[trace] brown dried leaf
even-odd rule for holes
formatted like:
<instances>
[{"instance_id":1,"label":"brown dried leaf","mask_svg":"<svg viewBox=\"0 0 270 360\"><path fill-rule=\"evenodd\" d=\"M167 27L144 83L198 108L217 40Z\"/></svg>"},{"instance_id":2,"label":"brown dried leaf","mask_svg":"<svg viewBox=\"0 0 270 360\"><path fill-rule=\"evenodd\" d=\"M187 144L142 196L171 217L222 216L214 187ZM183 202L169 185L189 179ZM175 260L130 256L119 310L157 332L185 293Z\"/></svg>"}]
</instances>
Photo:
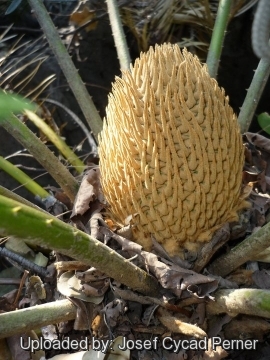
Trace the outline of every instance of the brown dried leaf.
<instances>
[{"instance_id":1,"label":"brown dried leaf","mask_svg":"<svg viewBox=\"0 0 270 360\"><path fill-rule=\"evenodd\" d=\"M115 222L111 219L106 218L105 221L106 224L109 228L110 229L113 231L115 231L117 228L118 227Z\"/></svg>"},{"instance_id":2,"label":"brown dried leaf","mask_svg":"<svg viewBox=\"0 0 270 360\"><path fill-rule=\"evenodd\" d=\"M6 312L11 311L15 309L14 303L17 295L18 290L16 289L13 290L0 297L0 312Z\"/></svg>"},{"instance_id":3,"label":"brown dried leaf","mask_svg":"<svg viewBox=\"0 0 270 360\"><path fill-rule=\"evenodd\" d=\"M260 186L262 191L265 192L267 185L265 178L267 165L267 162L265 156L265 150L264 146L266 142L269 142L269 140L260 135L251 133L246 133L244 137L247 139L248 143L245 144L247 149L246 154L248 153L248 158L246 158L245 168L244 175L244 183L251 182L255 182L256 186ZM268 154L266 157L269 157Z\"/></svg>"},{"instance_id":4,"label":"brown dried leaf","mask_svg":"<svg viewBox=\"0 0 270 360\"><path fill-rule=\"evenodd\" d=\"M94 312L95 306L93 303L86 302L80 299L76 298L69 298L69 299L76 307L76 315L73 327L75 331L76 330L89 330L89 331L91 335L91 323L94 316Z\"/></svg>"},{"instance_id":5,"label":"brown dried leaf","mask_svg":"<svg viewBox=\"0 0 270 360\"><path fill-rule=\"evenodd\" d=\"M77 215L83 215L90 207L90 203L98 199L100 203L104 203L104 198L101 190L100 177L100 172L98 168L94 168L87 171L84 176L81 183L79 190L76 196L71 216L71 218Z\"/></svg>"},{"instance_id":6,"label":"brown dried leaf","mask_svg":"<svg viewBox=\"0 0 270 360\"><path fill-rule=\"evenodd\" d=\"M155 311L158 307L158 305L151 305L146 308L143 314L141 321L144 325L149 326L150 324L153 325L158 325L158 321L157 320L154 316L154 313Z\"/></svg>"},{"instance_id":7,"label":"brown dried leaf","mask_svg":"<svg viewBox=\"0 0 270 360\"><path fill-rule=\"evenodd\" d=\"M252 209L248 209L246 210L241 212L239 216L239 220L238 222L234 222L230 224L230 229L231 233L230 236L230 240L238 239L241 237L245 236L246 233L249 229L250 225L250 221L252 214L253 210Z\"/></svg>"},{"instance_id":8,"label":"brown dried leaf","mask_svg":"<svg viewBox=\"0 0 270 360\"><path fill-rule=\"evenodd\" d=\"M99 331L99 327L100 329L103 318L100 314L99 314L95 316L91 324L91 328L94 336L98 336L97 335Z\"/></svg>"},{"instance_id":9,"label":"brown dried leaf","mask_svg":"<svg viewBox=\"0 0 270 360\"><path fill-rule=\"evenodd\" d=\"M252 278L255 283L259 288L264 289L270 289L270 271L264 269L262 270L258 270L253 273Z\"/></svg>"},{"instance_id":10,"label":"brown dried leaf","mask_svg":"<svg viewBox=\"0 0 270 360\"><path fill-rule=\"evenodd\" d=\"M194 271L199 272L203 269L217 250L229 240L230 236L230 230L228 222L219 229L214 233L213 237L210 242L206 243L200 250L198 254L198 256L193 269Z\"/></svg>"},{"instance_id":11,"label":"brown dried leaf","mask_svg":"<svg viewBox=\"0 0 270 360\"><path fill-rule=\"evenodd\" d=\"M215 291L218 286L218 281L212 277L199 274L191 270L185 269L164 260L166 264L158 260L158 257L154 254L142 251L141 255L143 256L147 265L149 269L156 277L160 283L164 288L169 289L176 295L180 298L182 291L187 290L197 297L202 297L209 296L209 293Z\"/></svg>"},{"instance_id":12,"label":"brown dried leaf","mask_svg":"<svg viewBox=\"0 0 270 360\"><path fill-rule=\"evenodd\" d=\"M128 239L132 239L132 229L130 224L127 225L123 227L118 230L117 229L117 234L119 234L119 235Z\"/></svg>"},{"instance_id":13,"label":"brown dried leaf","mask_svg":"<svg viewBox=\"0 0 270 360\"><path fill-rule=\"evenodd\" d=\"M203 338L207 337L207 335L201 328L196 325L185 322L173 316L167 311L165 309L159 308L156 313L159 320L170 332L175 333L179 333L197 338L198 339L203 339Z\"/></svg>"},{"instance_id":14,"label":"brown dried leaf","mask_svg":"<svg viewBox=\"0 0 270 360\"><path fill-rule=\"evenodd\" d=\"M100 271L93 267L91 267L91 268L83 272L76 272L76 277L80 280L84 281L85 282L89 282L93 281L102 280L109 277L106 274Z\"/></svg>"},{"instance_id":15,"label":"brown dried leaf","mask_svg":"<svg viewBox=\"0 0 270 360\"><path fill-rule=\"evenodd\" d=\"M48 326L41 327L41 331L44 339L49 339L47 340L53 341L53 340L58 338L56 327L53 325L46 325Z\"/></svg>"},{"instance_id":16,"label":"brown dried leaf","mask_svg":"<svg viewBox=\"0 0 270 360\"><path fill-rule=\"evenodd\" d=\"M252 191L250 195L250 199L253 204L253 207L257 210L258 210L260 214L265 215L266 211L270 208L270 196L267 194L262 193L258 193L254 191Z\"/></svg>"},{"instance_id":17,"label":"brown dried leaf","mask_svg":"<svg viewBox=\"0 0 270 360\"><path fill-rule=\"evenodd\" d=\"M88 296L100 296L104 295L107 291L109 287L110 284L109 279L104 279L101 283L99 282L92 282L91 285L85 284L82 285L82 292Z\"/></svg>"},{"instance_id":18,"label":"brown dried leaf","mask_svg":"<svg viewBox=\"0 0 270 360\"><path fill-rule=\"evenodd\" d=\"M199 325L203 325L203 324L205 320L205 314L206 310L205 303L199 303L196 308L192 315L192 316L190 320L191 322L195 322Z\"/></svg>"},{"instance_id":19,"label":"brown dried leaf","mask_svg":"<svg viewBox=\"0 0 270 360\"><path fill-rule=\"evenodd\" d=\"M237 269L237 270L230 274L226 279L236 283L237 285L241 285L250 286L254 284L254 282L252 278L253 270L239 269Z\"/></svg>"},{"instance_id":20,"label":"brown dried leaf","mask_svg":"<svg viewBox=\"0 0 270 360\"><path fill-rule=\"evenodd\" d=\"M236 318L232 319L232 321L224 327L224 334L226 339L258 339L259 341L263 341L263 336L270 331L270 324L265 320L261 318L255 317L242 316L240 319Z\"/></svg>"},{"instance_id":21,"label":"brown dried leaf","mask_svg":"<svg viewBox=\"0 0 270 360\"><path fill-rule=\"evenodd\" d=\"M216 336L218 336L222 330L223 326L231 321L232 317L227 314L223 315L221 315L215 316L210 318L208 322L208 329L209 327L208 334L209 338Z\"/></svg>"},{"instance_id":22,"label":"brown dried leaf","mask_svg":"<svg viewBox=\"0 0 270 360\"><path fill-rule=\"evenodd\" d=\"M58 330L60 335L66 334L71 331L73 330L73 321L63 321L65 322L60 322L58 325Z\"/></svg>"},{"instance_id":23,"label":"brown dried leaf","mask_svg":"<svg viewBox=\"0 0 270 360\"><path fill-rule=\"evenodd\" d=\"M74 330L88 330L90 325L90 321L89 323L88 318L86 315L87 315L84 308L79 306L77 306L76 317L74 323L74 327L73 325Z\"/></svg>"},{"instance_id":24,"label":"brown dried leaf","mask_svg":"<svg viewBox=\"0 0 270 360\"><path fill-rule=\"evenodd\" d=\"M70 200L66 194L64 193L62 189L54 187L55 186L47 186L47 190L49 190L54 193L54 195L55 199L59 201L59 202L63 204L69 209L73 208L72 207L72 204Z\"/></svg>"},{"instance_id":25,"label":"brown dried leaf","mask_svg":"<svg viewBox=\"0 0 270 360\"><path fill-rule=\"evenodd\" d=\"M247 132L245 135L249 141L249 142L253 143L253 144L261 149L267 151L269 154L270 152L270 140L267 138L259 134L255 133Z\"/></svg>"},{"instance_id":26,"label":"brown dried leaf","mask_svg":"<svg viewBox=\"0 0 270 360\"><path fill-rule=\"evenodd\" d=\"M142 246L118 235L114 233L109 229L101 225L100 229L101 233L116 240L123 250L135 253L141 256L144 260L145 264L148 269L158 280L163 287L170 290L179 297L181 296L183 290L186 290L199 297L209 296L209 293L215 291L218 285L218 281L212 277L202 275L190 270L183 268L164 259L162 263L155 254L144 251L142 251Z\"/></svg>"},{"instance_id":27,"label":"brown dried leaf","mask_svg":"<svg viewBox=\"0 0 270 360\"><path fill-rule=\"evenodd\" d=\"M28 343L27 334L17 334L19 335L14 335L10 337L7 338L7 343L12 355L12 359L19 360L30 360L30 353L29 351L25 351L20 345L20 341L23 341L23 343ZM22 340L20 339L23 338Z\"/></svg>"},{"instance_id":28,"label":"brown dried leaf","mask_svg":"<svg viewBox=\"0 0 270 360\"><path fill-rule=\"evenodd\" d=\"M211 347L211 341L209 338L208 345L208 350L205 351L203 355L202 360L220 360L227 357L228 355L228 354L221 346L217 346L215 351Z\"/></svg>"},{"instance_id":29,"label":"brown dried leaf","mask_svg":"<svg viewBox=\"0 0 270 360\"><path fill-rule=\"evenodd\" d=\"M101 226L99 229L102 234L108 239L112 238L117 241L117 243L121 246L123 251L132 252L136 254L140 255L142 251L142 246L137 243L134 242L127 239L122 236L118 235L108 228L104 226Z\"/></svg>"},{"instance_id":30,"label":"brown dried leaf","mask_svg":"<svg viewBox=\"0 0 270 360\"><path fill-rule=\"evenodd\" d=\"M19 306L17 307L22 308L24 308L26 304L27 305L31 303L31 300L28 298L24 297L21 301L20 299Z\"/></svg>"},{"instance_id":31,"label":"brown dried leaf","mask_svg":"<svg viewBox=\"0 0 270 360\"><path fill-rule=\"evenodd\" d=\"M133 291L125 289L121 289L117 287L115 287L114 289L113 287L113 292L116 297L119 297L127 301L131 301L136 302L142 304L152 304L155 299L161 306L162 302L163 301L145 296L139 295Z\"/></svg>"},{"instance_id":32,"label":"brown dried leaf","mask_svg":"<svg viewBox=\"0 0 270 360\"><path fill-rule=\"evenodd\" d=\"M87 296L97 296L104 295L107 289L107 286L106 289L104 292L100 291L100 289L96 289L96 288L92 286L87 284L83 284L81 290L82 288L82 292Z\"/></svg>"},{"instance_id":33,"label":"brown dried leaf","mask_svg":"<svg viewBox=\"0 0 270 360\"><path fill-rule=\"evenodd\" d=\"M104 236L100 233L99 228L99 220L103 220L102 216L100 213L101 207L98 207L96 210L97 212L92 213L90 220L89 219L90 235L95 238L102 241ZM103 205L102 206L103 208Z\"/></svg>"},{"instance_id":34,"label":"brown dried leaf","mask_svg":"<svg viewBox=\"0 0 270 360\"><path fill-rule=\"evenodd\" d=\"M80 2L79 6L78 6L70 16L70 22L80 27L84 25L87 22L95 18L96 14L94 10L89 9L87 5ZM96 20L95 22L90 23L85 29L87 32L96 28L97 24Z\"/></svg>"},{"instance_id":35,"label":"brown dried leaf","mask_svg":"<svg viewBox=\"0 0 270 360\"><path fill-rule=\"evenodd\" d=\"M116 299L109 303L103 308L102 313L104 313L106 317L106 321L109 327L114 327L117 325L127 309L126 308L126 302L120 299Z\"/></svg>"},{"instance_id":36,"label":"brown dried leaf","mask_svg":"<svg viewBox=\"0 0 270 360\"><path fill-rule=\"evenodd\" d=\"M238 288L238 284L235 282L228 280L228 278L223 278L219 276L211 274L211 276L217 279L218 281L218 288L221 289L221 288L226 289ZM205 274L209 272L205 271Z\"/></svg>"},{"instance_id":37,"label":"brown dried leaf","mask_svg":"<svg viewBox=\"0 0 270 360\"><path fill-rule=\"evenodd\" d=\"M82 290L82 286L81 282L75 275L73 271L70 271L63 273L58 280L57 284L57 288L60 293L64 295L69 297L73 297L77 299L80 299L84 301L96 304L98 304L103 300L103 296L87 296Z\"/></svg>"}]
</instances>

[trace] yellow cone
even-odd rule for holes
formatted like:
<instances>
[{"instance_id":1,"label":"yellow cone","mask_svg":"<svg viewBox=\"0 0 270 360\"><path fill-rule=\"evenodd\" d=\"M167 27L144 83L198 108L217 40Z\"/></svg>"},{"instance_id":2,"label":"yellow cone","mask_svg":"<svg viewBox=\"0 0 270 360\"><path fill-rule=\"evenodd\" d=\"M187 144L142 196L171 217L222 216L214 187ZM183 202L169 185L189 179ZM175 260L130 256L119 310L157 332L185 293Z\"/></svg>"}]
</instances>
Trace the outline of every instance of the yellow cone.
<instances>
[{"instance_id":1,"label":"yellow cone","mask_svg":"<svg viewBox=\"0 0 270 360\"><path fill-rule=\"evenodd\" d=\"M197 250L202 243L210 240L213 232L226 222L238 220L237 211L247 205L241 196L242 169L244 160L244 152L240 133L236 118L223 91L209 75L206 66L202 66L198 58L185 50L181 51L177 45L165 44L140 55L130 72L124 72L122 77L115 80L106 111L107 115L100 138L100 164L103 192L109 205L108 209L113 219L122 224L128 216L132 215L133 232L135 240L149 250L152 244L151 235L172 255L181 253L183 249Z\"/></svg>"}]
</instances>

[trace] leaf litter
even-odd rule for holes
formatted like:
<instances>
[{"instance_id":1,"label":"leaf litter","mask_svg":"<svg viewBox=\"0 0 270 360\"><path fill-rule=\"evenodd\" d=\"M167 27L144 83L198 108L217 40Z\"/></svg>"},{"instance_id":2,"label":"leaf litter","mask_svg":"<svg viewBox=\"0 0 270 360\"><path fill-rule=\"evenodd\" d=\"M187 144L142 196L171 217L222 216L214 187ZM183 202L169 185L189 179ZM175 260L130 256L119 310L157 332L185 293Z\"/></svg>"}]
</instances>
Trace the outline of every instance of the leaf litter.
<instances>
[{"instance_id":1,"label":"leaf litter","mask_svg":"<svg viewBox=\"0 0 270 360\"><path fill-rule=\"evenodd\" d=\"M222 288L256 287L268 290L270 285L268 266L268 262L260 263L257 271L240 268L225 278L218 277L207 272L207 267L213 258L233 246L269 221L270 198L269 194L270 180L270 141L259 134L245 133L244 138L246 160L243 175L243 183L252 207L242 212L238 223L226 224L215 233L211 241L204 246L194 259L190 258L186 260L171 258L153 237L153 252L144 251L140 245L129 240L131 232L128 217L124 227L120 228L103 214L105 203L101 190L98 167L86 171L72 209L70 220L76 227L81 227L87 232L156 278L160 285L160 297L144 296L109 278L110 274L85 265L54 253L49 256L51 264L57 264L57 291L53 281L48 282L44 279L30 277L26 284L28 289L18 306L22 308L32 305L67 297L76 304L77 310L76 320L47 326L42 329L62 341L66 339L82 339L85 335L89 341L90 347L87 351L73 351L73 359L121 359L178 359L193 360L233 358L233 352L227 351L220 346L212 350L210 337L217 336L223 339L258 339L262 342L269 331L269 324L265 319L239 314L235 319L226 314L208 316L205 305L215 301L215 291ZM106 349L106 354L94 348L94 339L102 340L107 344L113 344L118 341L120 345L127 341L134 344L153 344L147 352L143 347L133 347L130 351ZM175 343L207 341L207 348L202 350L178 348L177 353L172 349L166 349L162 344L166 344L166 339L172 339ZM59 210L54 210L55 202L49 207L50 212L58 213L71 207L58 190L54 189ZM48 359L68 359L68 355L56 350L45 353ZM1 308L10 311L14 308L5 297L1 297ZM153 347L155 335L158 337L158 347ZM261 353L266 352L262 343L258 349ZM65 206L59 207L62 198Z\"/></svg>"}]
</instances>

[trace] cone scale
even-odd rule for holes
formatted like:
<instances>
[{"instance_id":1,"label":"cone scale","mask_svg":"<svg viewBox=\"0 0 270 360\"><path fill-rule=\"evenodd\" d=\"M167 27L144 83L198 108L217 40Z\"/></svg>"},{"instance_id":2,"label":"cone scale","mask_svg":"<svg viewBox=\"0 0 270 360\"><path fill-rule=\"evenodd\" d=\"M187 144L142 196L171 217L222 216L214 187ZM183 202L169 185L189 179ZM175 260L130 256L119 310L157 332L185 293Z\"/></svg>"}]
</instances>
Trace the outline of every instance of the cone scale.
<instances>
[{"instance_id":1,"label":"cone scale","mask_svg":"<svg viewBox=\"0 0 270 360\"><path fill-rule=\"evenodd\" d=\"M172 255L182 255L184 249L196 252L202 244L210 240L214 232L226 222L238 220L237 211L247 206L241 194L242 171L244 159L244 150L237 120L221 87L209 76L206 65L202 65L197 57L185 50L181 51L177 45L164 44L141 54L129 72L123 72L122 78L116 78L108 103L104 125L99 140L100 146L99 151L102 188L107 201L109 214L118 224L124 224L126 219L130 218L134 240L142 245L146 250L150 250L152 245L151 234Z\"/></svg>"}]
</instances>

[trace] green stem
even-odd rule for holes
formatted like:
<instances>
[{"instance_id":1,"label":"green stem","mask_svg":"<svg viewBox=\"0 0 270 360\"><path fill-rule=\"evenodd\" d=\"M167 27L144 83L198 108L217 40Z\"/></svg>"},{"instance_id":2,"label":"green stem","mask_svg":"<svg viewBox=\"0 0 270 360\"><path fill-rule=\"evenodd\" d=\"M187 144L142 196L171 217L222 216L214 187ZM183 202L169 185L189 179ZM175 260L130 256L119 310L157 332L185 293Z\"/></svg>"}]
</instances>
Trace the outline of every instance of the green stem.
<instances>
[{"instance_id":1,"label":"green stem","mask_svg":"<svg viewBox=\"0 0 270 360\"><path fill-rule=\"evenodd\" d=\"M0 168L2 169L21 184L34 195L36 196L37 195L43 198L50 196L50 194L21 170L17 167L7 160L0 156Z\"/></svg>"},{"instance_id":2,"label":"green stem","mask_svg":"<svg viewBox=\"0 0 270 360\"><path fill-rule=\"evenodd\" d=\"M223 277L227 275L234 270L246 262L251 260L258 254L262 252L269 247L270 231L270 223L268 223L259 230L254 233L236 246L232 249L226 254L213 261L209 268L209 272Z\"/></svg>"},{"instance_id":3,"label":"green stem","mask_svg":"<svg viewBox=\"0 0 270 360\"><path fill-rule=\"evenodd\" d=\"M98 134L102 129L102 120L92 100L92 99L82 81L66 49L59 36L58 32L53 23L42 1L43 0L27 0L33 9L38 20L42 28L52 50L53 51L70 87L73 92L88 123L93 133L94 138L98 143Z\"/></svg>"},{"instance_id":4,"label":"green stem","mask_svg":"<svg viewBox=\"0 0 270 360\"><path fill-rule=\"evenodd\" d=\"M46 248L52 249L75 259L83 262L87 265L95 267L116 280L144 294L155 296L159 294L157 281L148 274L121 256L116 252L91 236L65 223L54 217L7 198L0 196L0 214L1 212L0 224L1 232L7 235L12 235L25 240L28 243Z\"/></svg>"},{"instance_id":5,"label":"green stem","mask_svg":"<svg viewBox=\"0 0 270 360\"><path fill-rule=\"evenodd\" d=\"M232 3L232 0L220 0L217 14L214 27L212 36L208 53L206 64L207 64L209 73L212 78L216 78L218 70L219 62L221 54L223 43L228 22Z\"/></svg>"},{"instance_id":6,"label":"green stem","mask_svg":"<svg viewBox=\"0 0 270 360\"><path fill-rule=\"evenodd\" d=\"M40 208L36 205L29 201L25 199L19 195L11 191L0 185L0 195L1 195L14 200L21 203L34 208L45 213L47 213L46 211Z\"/></svg>"},{"instance_id":7,"label":"green stem","mask_svg":"<svg viewBox=\"0 0 270 360\"><path fill-rule=\"evenodd\" d=\"M263 92L268 79L270 74L270 61L266 59L261 59L255 72L251 83L240 111L238 118L238 122L240 126L242 134L248 131L250 125L256 110L259 101Z\"/></svg>"},{"instance_id":8,"label":"green stem","mask_svg":"<svg viewBox=\"0 0 270 360\"><path fill-rule=\"evenodd\" d=\"M120 66L122 70L130 70L131 59L130 56L122 24L118 7L117 2L114 0L107 0L108 13L109 15L112 30L118 57L120 62Z\"/></svg>"},{"instance_id":9,"label":"green stem","mask_svg":"<svg viewBox=\"0 0 270 360\"><path fill-rule=\"evenodd\" d=\"M63 139L58 135L40 118L33 112L28 110L24 110L29 119L40 129L57 148L74 168L79 172L77 173L82 173L84 170L86 166L85 165L77 156L67 145Z\"/></svg>"},{"instance_id":10,"label":"green stem","mask_svg":"<svg viewBox=\"0 0 270 360\"><path fill-rule=\"evenodd\" d=\"M32 330L36 328L48 325L75 319L76 315L76 308L70 300L65 299L65 300L56 301L23 309L18 310L4 313L0 314L0 338L10 337L10 336Z\"/></svg>"},{"instance_id":11,"label":"green stem","mask_svg":"<svg viewBox=\"0 0 270 360\"><path fill-rule=\"evenodd\" d=\"M270 290L252 289L225 289L217 291L214 295L215 300L207 303L207 312L212 315L215 314L226 313L232 316L235 316L239 314L246 314L248 315L265 317L270 319Z\"/></svg>"},{"instance_id":12,"label":"green stem","mask_svg":"<svg viewBox=\"0 0 270 360\"><path fill-rule=\"evenodd\" d=\"M20 142L49 173L56 181L61 187L66 194L72 201L74 201L78 188L78 184L76 180L70 173L67 168L63 165L39 138L24 124L14 115L10 115L10 118L0 119L0 125L4 127L18 142Z\"/></svg>"}]
</instances>

